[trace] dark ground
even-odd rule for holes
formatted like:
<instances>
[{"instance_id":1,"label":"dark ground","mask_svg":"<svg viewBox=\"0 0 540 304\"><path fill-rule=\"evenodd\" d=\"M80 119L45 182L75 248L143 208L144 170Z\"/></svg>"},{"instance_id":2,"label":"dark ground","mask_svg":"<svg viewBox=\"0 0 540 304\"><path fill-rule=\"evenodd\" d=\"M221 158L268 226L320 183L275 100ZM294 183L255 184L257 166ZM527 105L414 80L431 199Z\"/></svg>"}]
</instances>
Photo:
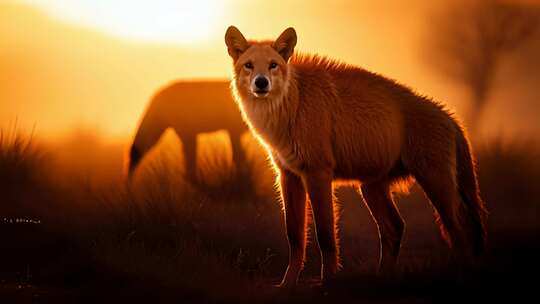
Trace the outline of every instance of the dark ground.
<instances>
[{"instance_id":1,"label":"dark ground","mask_svg":"<svg viewBox=\"0 0 540 304\"><path fill-rule=\"evenodd\" d=\"M313 243L309 245L308 260L299 288L291 293L272 287L278 282L287 264L287 248L280 207L271 186L255 187L272 176L263 162L253 162L256 174L227 175L217 184L187 185L170 166L155 161L129 191L119 182L96 184L53 168L55 163L39 149L29 145L26 149L22 139L17 148L15 141L3 143L0 155L0 213L0 299L2 303L139 302L212 302L277 303L288 302L311 303L327 302L410 303L503 300L519 302L535 298L540 251L539 234L540 165L537 149L528 145L503 145L495 142L479 151L481 188L489 210L489 248L481 260L471 265L455 260L439 236L430 204L415 186L410 196L400 196L398 205L407 225L398 271L391 276L379 277L375 273L378 251L377 230L358 194L349 188L340 189L338 195L342 211L340 235L344 268L337 280L328 286L321 287L316 284L318 256ZM17 223L16 218L36 221Z\"/></svg>"}]
</instances>

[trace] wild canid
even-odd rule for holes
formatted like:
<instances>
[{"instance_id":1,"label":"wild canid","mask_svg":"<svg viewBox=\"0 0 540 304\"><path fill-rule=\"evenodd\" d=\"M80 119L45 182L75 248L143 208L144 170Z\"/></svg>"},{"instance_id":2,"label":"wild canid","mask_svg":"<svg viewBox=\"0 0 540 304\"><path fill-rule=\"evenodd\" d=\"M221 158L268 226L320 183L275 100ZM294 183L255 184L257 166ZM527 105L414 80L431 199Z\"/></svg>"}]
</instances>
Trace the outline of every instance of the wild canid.
<instances>
[{"instance_id":1,"label":"wild canid","mask_svg":"<svg viewBox=\"0 0 540 304\"><path fill-rule=\"evenodd\" d=\"M196 138L199 133L212 132L225 129L229 134L235 164L242 164L245 160L244 154L241 143L241 136L247 129L237 108L234 104L228 81L180 81L171 84L161 89L153 96L143 116L130 149L127 164L128 177L132 176L138 165L148 151L155 146L167 128L172 128L182 141L186 178L192 181L196 180L196 155L197 149Z\"/></svg>"},{"instance_id":2,"label":"wild canid","mask_svg":"<svg viewBox=\"0 0 540 304\"><path fill-rule=\"evenodd\" d=\"M474 157L463 129L453 116L440 104L415 93L410 89L382 76L351 65L316 55L292 55L298 38L293 28L288 28L274 41L247 41L238 29L232 26L226 30L225 41L234 66L233 93L244 118L251 130L267 149L278 173L289 245L289 264L280 286L295 286L305 258L306 230L306 193L311 205L316 228L316 236L322 257L322 282L334 275L340 267L339 250L334 211L332 181L337 180L357 181L365 202L378 226L380 238L380 253L379 270L392 270L397 260L404 229L404 223L392 199L392 191L414 179L420 184L440 218L441 230L449 245L468 254L480 254L485 246L486 232L485 228L486 210L479 194Z\"/></svg>"}]
</instances>

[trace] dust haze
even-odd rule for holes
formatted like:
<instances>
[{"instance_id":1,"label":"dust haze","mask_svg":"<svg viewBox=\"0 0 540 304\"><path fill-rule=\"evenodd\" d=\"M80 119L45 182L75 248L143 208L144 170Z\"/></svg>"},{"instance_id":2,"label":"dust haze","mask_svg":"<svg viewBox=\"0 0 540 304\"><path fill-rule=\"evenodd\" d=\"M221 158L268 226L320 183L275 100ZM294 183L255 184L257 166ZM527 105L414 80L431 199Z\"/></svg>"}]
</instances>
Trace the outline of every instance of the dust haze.
<instances>
[{"instance_id":1,"label":"dust haze","mask_svg":"<svg viewBox=\"0 0 540 304\"><path fill-rule=\"evenodd\" d=\"M495 299L504 294L518 300L535 287L529 277L538 272L538 205L540 201L540 126L537 122L540 111L540 5L535 1L324 1L294 0L285 5L270 1L226 0L222 15L205 41L153 42L132 39L53 15L31 1L0 1L0 240L0 300L8 302L78 302L91 299L150 301L172 299L182 302L313 303L324 302L432 302ZM233 73L223 36L232 23L250 37L263 39L276 37L286 27L293 26L298 34L297 50L325 55L383 74L443 103L466 125L477 158L481 193L489 212L487 255L479 263L468 266L459 265L440 238L431 207L420 188L414 185L409 196L395 198L407 225L397 273L389 277L376 276L378 230L357 191L344 187L336 191L341 211L341 243L344 268L336 284L325 291L313 282L319 257L311 233L304 274L298 292L284 296L273 288L286 266L288 251L282 209L275 183L276 177L264 150L250 133L230 132L220 115L232 108L218 104L234 100L228 94L215 103L184 100L185 105L161 108L170 118L189 105L190 134L196 143L197 182L185 179L186 139L171 125L146 152L129 184L124 171L134 137L155 95L175 83L212 82L225 87ZM233 141L246 153L242 164L235 163Z\"/></svg>"}]
</instances>

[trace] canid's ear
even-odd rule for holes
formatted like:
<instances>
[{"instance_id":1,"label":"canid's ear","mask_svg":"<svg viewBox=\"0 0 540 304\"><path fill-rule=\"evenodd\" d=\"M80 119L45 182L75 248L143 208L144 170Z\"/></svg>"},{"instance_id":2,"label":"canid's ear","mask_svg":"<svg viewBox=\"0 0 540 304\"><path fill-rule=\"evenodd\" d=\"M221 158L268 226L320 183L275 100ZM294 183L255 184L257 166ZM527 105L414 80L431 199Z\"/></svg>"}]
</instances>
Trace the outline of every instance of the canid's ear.
<instances>
[{"instance_id":1,"label":"canid's ear","mask_svg":"<svg viewBox=\"0 0 540 304\"><path fill-rule=\"evenodd\" d=\"M297 37L296 32L293 27L289 27L279 36L273 44L273 48L287 61L293 53L295 47L297 42Z\"/></svg>"},{"instance_id":2,"label":"canid's ear","mask_svg":"<svg viewBox=\"0 0 540 304\"><path fill-rule=\"evenodd\" d=\"M225 42L227 46L229 55L236 61L240 56L248 47L248 43L240 31L234 26L229 26L226 32L225 37Z\"/></svg>"}]
</instances>

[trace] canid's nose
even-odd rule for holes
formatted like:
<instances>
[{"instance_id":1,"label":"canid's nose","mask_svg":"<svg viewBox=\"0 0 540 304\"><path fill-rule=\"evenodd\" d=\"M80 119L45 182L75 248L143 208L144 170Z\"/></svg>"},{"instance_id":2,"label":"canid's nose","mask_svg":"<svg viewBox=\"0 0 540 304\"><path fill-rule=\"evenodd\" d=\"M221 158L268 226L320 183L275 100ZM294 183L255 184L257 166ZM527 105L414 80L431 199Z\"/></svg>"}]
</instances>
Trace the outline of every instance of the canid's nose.
<instances>
[{"instance_id":1,"label":"canid's nose","mask_svg":"<svg viewBox=\"0 0 540 304\"><path fill-rule=\"evenodd\" d=\"M265 78L267 77L260 76L262 77L257 77L255 80L255 86L260 90L267 90L268 88L269 81Z\"/></svg>"}]
</instances>

